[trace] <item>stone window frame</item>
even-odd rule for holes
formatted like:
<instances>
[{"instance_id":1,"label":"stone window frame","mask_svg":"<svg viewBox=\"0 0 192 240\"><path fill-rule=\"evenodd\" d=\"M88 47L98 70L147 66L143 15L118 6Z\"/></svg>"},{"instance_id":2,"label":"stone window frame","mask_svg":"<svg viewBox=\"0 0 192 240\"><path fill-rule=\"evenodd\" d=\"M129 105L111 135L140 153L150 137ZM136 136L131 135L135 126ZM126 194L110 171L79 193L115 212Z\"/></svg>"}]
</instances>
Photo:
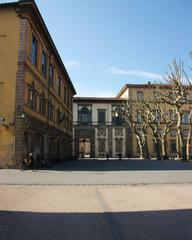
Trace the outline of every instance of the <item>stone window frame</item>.
<instances>
[{"instance_id":1,"label":"stone window frame","mask_svg":"<svg viewBox=\"0 0 192 240\"><path fill-rule=\"evenodd\" d=\"M54 85L54 67L52 63L50 63L49 66L49 84L53 89Z\"/></svg>"},{"instance_id":2,"label":"stone window frame","mask_svg":"<svg viewBox=\"0 0 192 240\"><path fill-rule=\"evenodd\" d=\"M47 55L45 50L43 48L41 55L41 73L44 78L48 77L47 76Z\"/></svg>"},{"instance_id":3,"label":"stone window frame","mask_svg":"<svg viewBox=\"0 0 192 240\"><path fill-rule=\"evenodd\" d=\"M189 118L190 114L190 112L191 111L187 110L182 112L182 116L181 123L184 124L189 124L190 120Z\"/></svg>"},{"instance_id":4,"label":"stone window frame","mask_svg":"<svg viewBox=\"0 0 192 240\"><path fill-rule=\"evenodd\" d=\"M142 91L137 91L137 101L143 101L144 99L144 92Z\"/></svg>"},{"instance_id":5,"label":"stone window frame","mask_svg":"<svg viewBox=\"0 0 192 240\"><path fill-rule=\"evenodd\" d=\"M120 115L118 109L122 109L123 111L123 106L121 105L113 105L112 108L112 124L118 126L124 125L123 124L125 121L124 117Z\"/></svg>"},{"instance_id":6,"label":"stone window frame","mask_svg":"<svg viewBox=\"0 0 192 240\"><path fill-rule=\"evenodd\" d=\"M34 111L36 111L37 107L37 95L35 87L35 85L34 80L31 85L28 85L28 104L31 110L32 109Z\"/></svg>"},{"instance_id":7,"label":"stone window frame","mask_svg":"<svg viewBox=\"0 0 192 240\"><path fill-rule=\"evenodd\" d=\"M106 140L104 139L98 139L98 153L105 153L106 151Z\"/></svg>"},{"instance_id":8,"label":"stone window frame","mask_svg":"<svg viewBox=\"0 0 192 240\"><path fill-rule=\"evenodd\" d=\"M44 116L46 116L46 100L44 91L43 90L40 96L39 107L39 112Z\"/></svg>"},{"instance_id":9,"label":"stone window frame","mask_svg":"<svg viewBox=\"0 0 192 240\"><path fill-rule=\"evenodd\" d=\"M54 109L55 111L53 103L51 97L49 100L48 114L48 116L49 120L54 121Z\"/></svg>"},{"instance_id":10,"label":"stone window frame","mask_svg":"<svg viewBox=\"0 0 192 240\"><path fill-rule=\"evenodd\" d=\"M35 66L37 67L38 59L38 44L39 46L38 42L38 39L34 33L35 32L32 32L31 43L31 63ZM35 39L36 45L34 45L33 39L34 41Z\"/></svg>"},{"instance_id":11,"label":"stone window frame","mask_svg":"<svg viewBox=\"0 0 192 240\"><path fill-rule=\"evenodd\" d=\"M170 137L176 137L177 133L177 129L171 129L170 132Z\"/></svg>"},{"instance_id":12,"label":"stone window frame","mask_svg":"<svg viewBox=\"0 0 192 240\"><path fill-rule=\"evenodd\" d=\"M92 107L93 106L84 104L82 105L78 105L78 123L81 124L91 124L92 120ZM82 109L85 109L86 108L88 109L87 114L88 114L87 119L87 121L81 121L83 120L82 117L82 112L81 114Z\"/></svg>"},{"instance_id":13,"label":"stone window frame","mask_svg":"<svg viewBox=\"0 0 192 240\"><path fill-rule=\"evenodd\" d=\"M106 109L97 109L97 120L98 124L106 124ZM104 120L102 121L99 120L99 113L104 113Z\"/></svg>"},{"instance_id":14,"label":"stone window frame","mask_svg":"<svg viewBox=\"0 0 192 240\"><path fill-rule=\"evenodd\" d=\"M58 96L61 96L61 80L60 76L57 76L56 85L56 91Z\"/></svg>"},{"instance_id":15,"label":"stone window frame","mask_svg":"<svg viewBox=\"0 0 192 240\"><path fill-rule=\"evenodd\" d=\"M123 149L123 139L115 139L115 149L116 153L122 153ZM121 145L116 145L120 143L121 143ZM120 149L117 148L120 146ZM117 151L117 150L121 150L122 151Z\"/></svg>"}]
</instances>

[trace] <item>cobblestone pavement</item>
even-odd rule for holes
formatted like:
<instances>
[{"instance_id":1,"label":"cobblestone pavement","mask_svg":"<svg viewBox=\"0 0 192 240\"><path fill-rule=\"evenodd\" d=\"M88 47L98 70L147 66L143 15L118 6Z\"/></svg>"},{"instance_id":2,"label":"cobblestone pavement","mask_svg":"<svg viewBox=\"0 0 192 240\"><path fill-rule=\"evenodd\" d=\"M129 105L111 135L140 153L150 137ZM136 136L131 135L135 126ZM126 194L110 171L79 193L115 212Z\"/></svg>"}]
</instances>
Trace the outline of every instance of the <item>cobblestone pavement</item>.
<instances>
[{"instance_id":1,"label":"cobblestone pavement","mask_svg":"<svg viewBox=\"0 0 192 240\"><path fill-rule=\"evenodd\" d=\"M5 186L0 187L0 239L3 240L46 240L88 240L164 240L188 240L192 239L192 184L181 185L135 186L111 187L28 187L30 186L10 187Z\"/></svg>"}]
</instances>

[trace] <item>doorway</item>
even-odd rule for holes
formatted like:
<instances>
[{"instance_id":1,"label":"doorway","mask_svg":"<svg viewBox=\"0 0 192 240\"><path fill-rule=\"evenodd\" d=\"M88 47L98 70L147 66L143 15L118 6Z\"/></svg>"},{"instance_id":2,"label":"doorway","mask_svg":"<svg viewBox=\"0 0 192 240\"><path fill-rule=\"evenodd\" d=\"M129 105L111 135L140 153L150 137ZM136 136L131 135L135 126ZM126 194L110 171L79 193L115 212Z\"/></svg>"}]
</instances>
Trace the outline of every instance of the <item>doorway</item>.
<instances>
[{"instance_id":1,"label":"doorway","mask_svg":"<svg viewBox=\"0 0 192 240\"><path fill-rule=\"evenodd\" d=\"M79 141L79 157L82 158L90 158L90 149L91 151L90 143L90 139L88 138L80 138Z\"/></svg>"}]
</instances>

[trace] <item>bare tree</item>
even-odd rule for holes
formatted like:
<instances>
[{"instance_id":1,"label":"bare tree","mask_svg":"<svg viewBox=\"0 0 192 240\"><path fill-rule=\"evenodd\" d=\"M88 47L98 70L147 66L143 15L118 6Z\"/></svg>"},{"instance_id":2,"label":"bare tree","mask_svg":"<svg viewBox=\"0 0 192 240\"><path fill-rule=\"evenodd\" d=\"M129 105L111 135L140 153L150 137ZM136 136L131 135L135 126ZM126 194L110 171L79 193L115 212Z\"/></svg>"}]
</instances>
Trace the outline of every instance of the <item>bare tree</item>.
<instances>
[{"instance_id":1,"label":"bare tree","mask_svg":"<svg viewBox=\"0 0 192 240\"><path fill-rule=\"evenodd\" d=\"M162 94L162 100L166 103L172 107L176 114L177 118L177 125L176 123L177 131L177 152L178 158L182 159L185 161L187 160L186 147L186 145L182 131L182 122L183 112L184 106L191 103L191 101L187 96L187 92L188 88L191 88L191 84L184 70L182 62L177 63L174 59L173 64L173 65L169 67L169 72L167 72L165 77L163 78L166 80L170 87L170 92L165 92L167 93Z\"/></svg>"},{"instance_id":2,"label":"bare tree","mask_svg":"<svg viewBox=\"0 0 192 240\"><path fill-rule=\"evenodd\" d=\"M175 114L173 110L171 115L169 112L167 108L167 104L166 103L162 103L161 107L161 111L162 127L160 134L160 136L162 156L163 159L168 159L167 148L167 135L170 131L172 126L175 125Z\"/></svg>"},{"instance_id":3,"label":"bare tree","mask_svg":"<svg viewBox=\"0 0 192 240\"><path fill-rule=\"evenodd\" d=\"M136 136L140 151L140 159L145 159L149 158L148 143L147 138L148 118L148 117L142 108L142 103L137 101L138 102L127 100L125 105L124 112L124 116L132 131ZM132 113L132 109L134 109L133 111ZM138 109L137 110L137 111L134 110Z\"/></svg>"}]
</instances>

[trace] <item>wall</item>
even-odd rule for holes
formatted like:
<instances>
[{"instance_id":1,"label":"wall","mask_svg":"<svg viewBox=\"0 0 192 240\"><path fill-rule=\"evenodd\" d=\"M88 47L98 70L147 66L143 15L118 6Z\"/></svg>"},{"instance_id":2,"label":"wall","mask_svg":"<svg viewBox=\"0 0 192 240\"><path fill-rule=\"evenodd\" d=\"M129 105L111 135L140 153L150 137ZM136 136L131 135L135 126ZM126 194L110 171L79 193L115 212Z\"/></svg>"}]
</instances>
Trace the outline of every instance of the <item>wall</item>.
<instances>
[{"instance_id":1,"label":"wall","mask_svg":"<svg viewBox=\"0 0 192 240\"><path fill-rule=\"evenodd\" d=\"M19 38L19 34L20 20L17 15L14 9L10 9L4 8L6 9L0 9L0 74L0 79L1 87L3 84L3 96L1 96L0 105L0 117L4 117L6 125L9 125L9 129L1 126L0 133L0 153L1 165L6 166L11 165L14 157L14 128L13 130L15 107L15 88L16 84L17 64L18 56Z\"/></svg>"}]
</instances>

